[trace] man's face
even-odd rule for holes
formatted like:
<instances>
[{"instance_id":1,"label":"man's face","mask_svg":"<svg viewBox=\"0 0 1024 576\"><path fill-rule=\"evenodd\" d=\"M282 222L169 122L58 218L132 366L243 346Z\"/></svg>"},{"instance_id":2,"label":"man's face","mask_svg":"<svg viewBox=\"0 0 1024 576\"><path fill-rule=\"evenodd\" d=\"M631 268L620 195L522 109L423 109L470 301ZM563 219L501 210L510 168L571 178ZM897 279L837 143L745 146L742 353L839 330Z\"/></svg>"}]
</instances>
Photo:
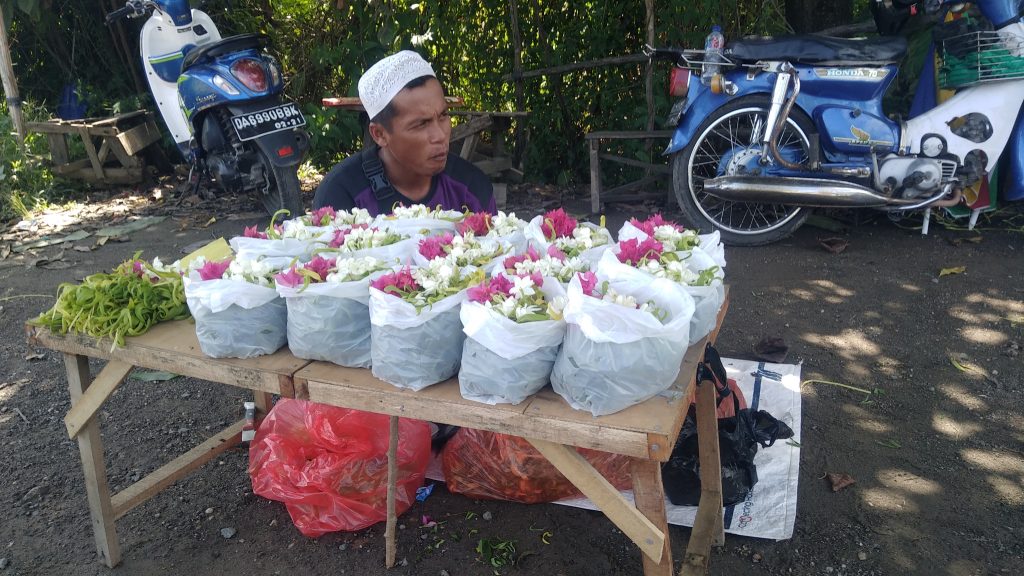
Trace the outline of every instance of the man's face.
<instances>
[{"instance_id":1,"label":"man's face","mask_svg":"<svg viewBox=\"0 0 1024 576\"><path fill-rule=\"evenodd\" d=\"M445 170L452 124L440 82L432 78L422 85L414 88L407 88L398 93L391 102L395 114L392 119L390 129L375 123L371 125L371 133L375 141L395 159L402 168L418 176L433 176Z\"/></svg>"}]
</instances>

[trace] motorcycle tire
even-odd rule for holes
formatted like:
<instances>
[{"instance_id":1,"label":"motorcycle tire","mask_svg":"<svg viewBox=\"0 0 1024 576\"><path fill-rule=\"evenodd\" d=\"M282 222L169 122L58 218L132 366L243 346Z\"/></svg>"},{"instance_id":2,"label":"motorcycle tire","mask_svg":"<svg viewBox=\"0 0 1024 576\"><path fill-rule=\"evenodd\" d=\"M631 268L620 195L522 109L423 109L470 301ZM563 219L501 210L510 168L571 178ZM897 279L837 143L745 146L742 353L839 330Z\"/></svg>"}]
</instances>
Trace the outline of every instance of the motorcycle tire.
<instances>
[{"instance_id":1,"label":"motorcycle tire","mask_svg":"<svg viewBox=\"0 0 1024 576\"><path fill-rule=\"evenodd\" d=\"M300 182L297 173L297 166L279 167L275 166L264 158L264 166L271 171L272 183L268 190L260 194L262 203L270 215L272 215L283 208L289 211L289 218L295 218L305 213L302 199Z\"/></svg>"},{"instance_id":2,"label":"motorcycle tire","mask_svg":"<svg viewBox=\"0 0 1024 576\"><path fill-rule=\"evenodd\" d=\"M762 134L770 106L770 98L764 94L739 98L719 108L701 123L689 145L673 157L673 189L680 209L688 222L703 233L719 230L724 243L733 246L758 246L772 243L789 236L804 223L810 214L810 209L780 204L749 203L723 200L702 191L702 180L728 173L733 164L760 151ZM794 107L779 137L779 149L799 143L802 147L804 156L800 161L806 161L812 135L816 132L813 122L804 112Z\"/></svg>"}]
</instances>

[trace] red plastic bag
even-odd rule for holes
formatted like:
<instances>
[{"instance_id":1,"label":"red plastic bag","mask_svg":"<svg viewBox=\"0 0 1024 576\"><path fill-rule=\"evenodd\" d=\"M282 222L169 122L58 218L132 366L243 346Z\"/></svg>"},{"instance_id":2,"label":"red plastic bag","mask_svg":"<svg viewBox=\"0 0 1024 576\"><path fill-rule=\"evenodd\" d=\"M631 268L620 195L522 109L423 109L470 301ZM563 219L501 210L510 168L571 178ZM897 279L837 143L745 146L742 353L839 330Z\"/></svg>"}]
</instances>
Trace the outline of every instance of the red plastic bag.
<instances>
[{"instance_id":1,"label":"red plastic bag","mask_svg":"<svg viewBox=\"0 0 1024 576\"><path fill-rule=\"evenodd\" d=\"M449 491L480 499L507 500L524 503L550 502L568 497L580 495L579 491L541 454L527 441L522 438L462 427L447 443L442 454L443 473ZM630 459L626 456L579 448L579 452L613 485L620 490L631 489Z\"/></svg>"},{"instance_id":2,"label":"red plastic bag","mask_svg":"<svg viewBox=\"0 0 1024 576\"><path fill-rule=\"evenodd\" d=\"M296 527L306 536L317 537L331 531L356 531L386 519L387 461L389 416L329 406L301 400L280 399L260 426L250 447L249 472L255 494L284 503ZM430 454L430 429L426 421L399 419L398 474L395 511L400 515L414 503L416 489L422 485Z\"/></svg>"}]
</instances>

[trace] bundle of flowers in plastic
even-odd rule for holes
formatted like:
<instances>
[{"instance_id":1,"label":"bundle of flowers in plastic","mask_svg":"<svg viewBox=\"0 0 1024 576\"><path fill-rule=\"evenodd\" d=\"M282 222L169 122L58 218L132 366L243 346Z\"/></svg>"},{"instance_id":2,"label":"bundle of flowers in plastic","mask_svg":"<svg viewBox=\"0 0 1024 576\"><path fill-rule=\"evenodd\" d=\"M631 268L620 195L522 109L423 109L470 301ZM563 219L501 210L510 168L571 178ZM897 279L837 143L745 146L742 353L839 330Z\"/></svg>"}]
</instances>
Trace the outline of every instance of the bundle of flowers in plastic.
<instances>
[{"instance_id":1,"label":"bundle of flowers in plastic","mask_svg":"<svg viewBox=\"0 0 1024 576\"><path fill-rule=\"evenodd\" d=\"M274 267L283 268L296 259L303 261L309 260L314 250L323 244L319 242L323 235L303 226L275 224L278 217L287 214L287 210L281 210L273 215L268 226L261 230L255 226L245 227L242 236L233 237L229 242L237 258L243 260L262 260Z\"/></svg>"},{"instance_id":2,"label":"bundle of flowers in plastic","mask_svg":"<svg viewBox=\"0 0 1024 576\"><path fill-rule=\"evenodd\" d=\"M717 321L718 312L724 301L723 269L701 249L693 248L688 251L668 251L662 243L650 236L642 240L635 238L621 241L604 255L599 266L603 274L607 274L619 264L637 269L655 278L666 278L676 283L680 290L687 292L694 299L696 308L691 322L690 344L695 343L710 333Z\"/></svg>"},{"instance_id":3,"label":"bundle of flowers in plastic","mask_svg":"<svg viewBox=\"0 0 1024 576\"><path fill-rule=\"evenodd\" d=\"M447 258L458 267L471 266L489 271L497 265L510 248L500 243L496 239L478 238L471 232L465 235L444 232L439 234L428 236L420 240L417 251L413 256L413 262L418 266L424 266L431 260L441 258Z\"/></svg>"},{"instance_id":4,"label":"bundle of flowers in plastic","mask_svg":"<svg viewBox=\"0 0 1024 576\"><path fill-rule=\"evenodd\" d=\"M465 215L463 212L442 209L439 205L432 208L419 204L407 206L399 204L394 206L390 214L378 216L376 220L377 225L408 235L421 234L425 235L445 231L455 231L457 223L462 221Z\"/></svg>"},{"instance_id":5,"label":"bundle of flowers in plastic","mask_svg":"<svg viewBox=\"0 0 1024 576\"><path fill-rule=\"evenodd\" d=\"M460 315L466 336L459 375L460 391L465 398L490 404L503 403L517 404L547 385L565 330L562 311L566 303L565 291L559 282L535 272L529 275L517 276L497 275L470 288L467 293L467 301L462 303Z\"/></svg>"},{"instance_id":6,"label":"bundle of flowers in plastic","mask_svg":"<svg viewBox=\"0 0 1024 576\"><path fill-rule=\"evenodd\" d=\"M495 217L486 212L476 213L467 213L461 222L456 224L456 229L458 233L465 235L470 232L478 238L494 239L506 246L510 247L513 252L521 252L527 248L527 242L525 234L525 229L528 223L517 217L514 212L510 213L499 211Z\"/></svg>"},{"instance_id":7,"label":"bundle of flowers in plastic","mask_svg":"<svg viewBox=\"0 0 1024 576\"><path fill-rule=\"evenodd\" d=\"M287 311L285 303L274 290L272 277L276 269L263 260L228 259L220 261L209 261L201 257L190 263L191 272L184 280L185 297L196 324L196 331L200 346L205 354L212 357L250 357L273 353L286 344L287 322Z\"/></svg>"},{"instance_id":8,"label":"bundle of flowers in plastic","mask_svg":"<svg viewBox=\"0 0 1024 576\"><path fill-rule=\"evenodd\" d=\"M288 310L287 332L290 351L298 358L329 361L343 366L364 368L370 366L370 325L368 304L370 280L390 270L390 264L374 257L344 258L326 258L317 255L309 263L295 265L286 271L275 275L277 293L286 300Z\"/></svg>"},{"instance_id":9,"label":"bundle of flowers in plastic","mask_svg":"<svg viewBox=\"0 0 1024 576\"><path fill-rule=\"evenodd\" d=\"M392 264L403 263L408 263L416 249L419 237L400 233L387 228L361 224L348 228L335 230L326 248L316 252L334 254L341 257L373 257Z\"/></svg>"},{"instance_id":10,"label":"bundle of flowers in plastic","mask_svg":"<svg viewBox=\"0 0 1024 576\"><path fill-rule=\"evenodd\" d=\"M483 280L484 273L480 270L470 272L462 270L443 257L431 261L424 267L401 267L372 281L370 287L371 359L373 375L396 386L418 390L451 377L459 370L464 337L459 316L459 305L466 298L466 288Z\"/></svg>"},{"instance_id":11,"label":"bundle of flowers in plastic","mask_svg":"<svg viewBox=\"0 0 1024 576\"><path fill-rule=\"evenodd\" d=\"M560 208L532 219L525 230L525 234L531 245L546 252L549 246L554 246L568 257L580 257L595 263L612 242L610 232L603 227L586 222L581 223L567 214L564 209Z\"/></svg>"},{"instance_id":12,"label":"bundle of flowers in plastic","mask_svg":"<svg viewBox=\"0 0 1024 576\"><path fill-rule=\"evenodd\" d=\"M718 231L703 235L698 234L695 230L687 229L675 222L665 219L657 213L644 220L632 218L623 225L618 234L619 241L633 239L645 240L650 237L662 243L666 252L674 252L688 251L698 248L710 256L719 267L724 269L726 265L724 248Z\"/></svg>"},{"instance_id":13,"label":"bundle of flowers in plastic","mask_svg":"<svg viewBox=\"0 0 1024 576\"><path fill-rule=\"evenodd\" d=\"M635 270L636 277L610 280L590 272L577 274L569 284L564 317L567 324L566 334L551 375L552 388L567 400L573 408L586 410L597 416L613 413L646 400L670 388L675 382L687 346L689 326L694 307L693 299L667 279L653 279Z\"/></svg>"},{"instance_id":14,"label":"bundle of flowers in plastic","mask_svg":"<svg viewBox=\"0 0 1024 576\"><path fill-rule=\"evenodd\" d=\"M529 275L537 272L543 277L555 278L565 286L576 273L589 271L591 267L591 262L579 256L568 257L555 246L549 246L545 254L541 255L538 251L531 246L523 254L507 257L503 260L502 266L506 274L513 275Z\"/></svg>"},{"instance_id":15,"label":"bundle of flowers in plastic","mask_svg":"<svg viewBox=\"0 0 1024 576\"><path fill-rule=\"evenodd\" d=\"M291 223L301 224L308 227L319 228L345 228L360 225L369 225L375 220L365 208L354 208L350 210L336 210L330 206L324 206L300 217L286 222L285 229Z\"/></svg>"}]
</instances>

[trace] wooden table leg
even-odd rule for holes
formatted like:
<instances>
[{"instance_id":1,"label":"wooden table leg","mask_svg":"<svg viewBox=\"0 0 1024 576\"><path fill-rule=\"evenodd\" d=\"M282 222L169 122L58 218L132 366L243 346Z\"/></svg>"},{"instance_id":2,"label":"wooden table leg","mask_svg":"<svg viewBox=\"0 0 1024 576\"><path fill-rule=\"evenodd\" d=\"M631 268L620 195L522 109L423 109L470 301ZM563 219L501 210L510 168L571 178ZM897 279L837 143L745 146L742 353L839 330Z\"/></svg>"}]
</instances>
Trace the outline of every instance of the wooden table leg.
<instances>
[{"instance_id":1,"label":"wooden table leg","mask_svg":"<svg viewBox=\"0 0 1024 576\"><path fill-rule=\"evenodd\" d=\"M724 526L720 455L719 450L714 384L708 380L698 384L696 412L699 448L701 487L701 496L694 524L680 576L702 576L707 574L710 558L711 545L724 546Z\"/></svg>"},{"instance_id":2,"label":"wooden table leg","mask_svg":"<svg viewBox=\"0 0 1024 576\"><path fill-rule=\"evenodd\" d=\"M397 454L398 434L398 416L389 416L388 480L386 505L387 512L385 536L386 552L386 567L390 568L395 565L397 552L396 548L395 537L397 520L396 513Z\"/></svg>"},{"instance_id":3,"label":"wooden table leg","mask_svg":"<svg viewBox=\"0 0 1024 576\"><path fill-rule=\"evenodd\" d=\"M254 401L257 411L256 418L257 422L262 421L262 419L266 417L273 405L273 397L272 393L263 391L256 390L254 393Z\"/></svg>"},{"instance_id":4,"label":"wooden table leg","mask_svg":"<svg viewBox=\"0 0 1024 576\"><path fill-rule=\"evenodd\" d=\"M98 419L93 419L82 428L77 437L81 456L92 525L98 554L105 565L112 568L121 561L121 552L116 531L114 514L106 471L99 423ZM63 354L72 404L77 403L91 382L87 357L73 354Z\"/></svg>"},{"instance_id":5,"label":"wooden table leg","mask_svg":"<svg viewBox=\"0 0 1024 576\"><path fill-rule=\"evenodd\" d=\"M594 215L600 213L601 207L601 203L600 198L602 186L600 168L599 164L600 142L598 139L592 139L589 144L590 180L591 211Z\"/></svg>"},{"instance_id":6,"label":"wooden table leg","mask_svg":"<svg viewBox=\"0 0 1024 576\"><path fill-rule=\"evenodd\" d=\"M670 576L672 572L673 566L665 503L665 495L662 480L660 463L656 461L639 459L632 459L632 477L634 498L637 509L665 534L662 558L660 562L655 562L645 554L641 554L645 576L663 575Z\"/></svg>"}]
</instances>

